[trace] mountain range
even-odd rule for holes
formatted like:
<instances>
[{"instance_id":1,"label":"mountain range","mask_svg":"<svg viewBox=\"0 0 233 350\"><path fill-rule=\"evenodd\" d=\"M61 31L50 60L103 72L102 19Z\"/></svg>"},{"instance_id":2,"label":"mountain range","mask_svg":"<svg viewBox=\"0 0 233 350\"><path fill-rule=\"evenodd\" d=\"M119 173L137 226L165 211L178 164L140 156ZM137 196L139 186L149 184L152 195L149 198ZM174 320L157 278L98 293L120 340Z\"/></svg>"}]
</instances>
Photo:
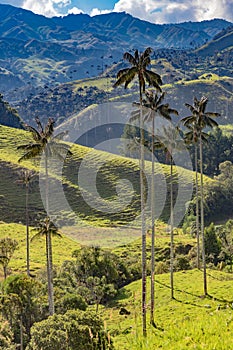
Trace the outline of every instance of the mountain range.
<instances>
[{"instance_id":1,"label":"mountain range","mask_svg":"<svg viewBox=\"0 0 233 350\"><path fill-rule=\"evenodd\" d=\"M220 32L230 27L233 24L221 19L199 22L187 22L176 24L155 24L143 21L123 12L100 15L92 17L86 14L70 15L63 17L48 18L30 11L8 5L0 4L0 92L6 92L22 86L24 90L31 89L36 86L51 83L61 83L82 78L88 78L98 75L105 70L106 66L110 66L122 58L122 53L126 50L132 50L136 48L142 50L149 45L154 49L178 49L193 50L210 42Z\"/></svg>"}]
</instances>

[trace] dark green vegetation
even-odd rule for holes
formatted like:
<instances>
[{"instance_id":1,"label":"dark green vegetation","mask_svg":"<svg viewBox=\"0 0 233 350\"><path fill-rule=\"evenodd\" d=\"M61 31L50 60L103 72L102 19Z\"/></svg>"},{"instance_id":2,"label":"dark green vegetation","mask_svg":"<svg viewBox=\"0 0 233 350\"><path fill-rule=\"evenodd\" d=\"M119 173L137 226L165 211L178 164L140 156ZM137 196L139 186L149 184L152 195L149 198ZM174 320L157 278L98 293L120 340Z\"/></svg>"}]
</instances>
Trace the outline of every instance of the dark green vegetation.
<instances>
[{"instance_id":1,"label":"dark green vegetation","mask_svg":"<svg viewBox=\"0 0 233 350\"><path fill-rule=\"evenodd\" d=\"M5 101L4 102L3 95L0 94L0 124L3 125L12 127L17 128L22 128L22 121L19 116L17 110L11 107L10 104Z\"/></svg>"}]
</instances>

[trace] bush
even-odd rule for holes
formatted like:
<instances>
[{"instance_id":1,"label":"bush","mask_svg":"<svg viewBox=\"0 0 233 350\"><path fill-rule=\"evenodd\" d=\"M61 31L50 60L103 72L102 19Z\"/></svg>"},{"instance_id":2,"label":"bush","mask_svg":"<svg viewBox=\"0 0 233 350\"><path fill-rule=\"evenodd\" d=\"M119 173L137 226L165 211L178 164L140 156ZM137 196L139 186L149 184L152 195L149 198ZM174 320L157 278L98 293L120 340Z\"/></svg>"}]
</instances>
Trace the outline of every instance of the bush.
<instances>
[{"instance_id":1,"label":"bush","mask_svg":"<svg viewBox=\"0 0 233 350\"><path fill-rule=\"evenodd\" d=\"M186 256L182 255L179 255L175 258L174 263L174 269L175 271L179 271L191 269L191 266L189 260Z\"/></svg>"},{"instance_id":2,"label":"bush","mask_svg":"<svg viewBox=\"0 0 233 350\"><path fill-rule=\"evenodd\" d=\"M160 274L167 273L169 270L169 268L166 262L160 261L156 264L155 268L155 272L156 274Z\"/></svg>"},{"instance_id":3,"label":"bush","mask_svg":"<svg viewBox=\"0 0 233 350\"><path fill-rule=\"evenodd\" d=\"M102 319L94 313L83 311L69 311L62 315L57 315L51 316L47 319L39 323L35 323L31 329L31 340L26 350L70 350L110 350L114 349L111 341L104 331Z\"/></svg>"},{"instance_id":4,"label":"bush","mask_svg":"<svg viewBox=\"0 0 233 350\"><path fill-rule=\"evenodd\" d=\"M87 305L83 297L77 294L69 293L64 296L56 302L56 312L59 313L63 314L67 311L69 310L73 310L77 309L85 311L87 307Z\"/></svg>"}]
</instances>

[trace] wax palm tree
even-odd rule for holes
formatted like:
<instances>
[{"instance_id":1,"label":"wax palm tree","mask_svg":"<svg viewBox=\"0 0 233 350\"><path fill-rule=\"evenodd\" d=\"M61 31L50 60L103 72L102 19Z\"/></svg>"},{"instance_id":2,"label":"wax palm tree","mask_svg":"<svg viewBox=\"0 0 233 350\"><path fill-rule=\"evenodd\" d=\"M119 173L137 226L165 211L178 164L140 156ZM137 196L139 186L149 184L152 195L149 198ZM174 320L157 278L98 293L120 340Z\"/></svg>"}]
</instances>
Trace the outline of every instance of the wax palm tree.
<instances>
[{"instance_id":1,"label":"wax palm tree","mask_svg":"<svg viewBox=\"0 0 233 350\"><path fill-rule=\"evenodd\" d=\"M50 300L49 307L49 311L50 315L54 314L53 287L51 291L51 286L53 286L52 282L51 284L52 279L51 268L53 266L52 261L52 250L51 237L53 236L62 237L61 234L58 229L50 219L47 215L44 219L39 222L37 227L33 230L38 232L31 238L31 242L32 241L40 237L45 237L46 241L46 257L47 275L51 278L49 279L48 277L48 288L49 292L52 296L52 306Z\"/></svg>"},{"instance_id":2,"label":"wax palm tree","mask_svg":"<svg viewBox=\"0 0 233 350\"><path fill-rule=\"evenodd\" d=\"M192 144L193 146L194 144L194 149L195 177L196 201L196 219L195 230L197 241L197 268L200 269L200 231L199 214L200 216L199 209L199 193L198 172L198 146L199 136L198 125L192 124L194 125L185 125L188 129L184 136L185 143L188 145ZM202 140L207 143L208 134L202 131Z\"/></svg>"},{"instance_id":3,"label":"wax palm tree","mask_svg":"<svg viewBox=\"0 0 233 350\"><path fill-rule=\"evenodd\" d=\"M54 132L54 126L55 122L53 118L49 118L47 124L43 127L38 117L35 119L38 129L28 125L24 125L26 129L31 132L33 140L27 144L21 145L16 149L27 151L20 157L19 162L30 159L37 158L44 155L45 177L45 208L48 215L49 211L49 189L48 162L49 158L56 158L62 161L64 161L67 155L72 155L71 151L69 150L69 146L61 141L64 136L67 132L62 132L55 136L53 136ZM47 250L50 257L48 260L48 291L49 307L50 315L54 314L53 286L52 267L52 248L50 232L48 230L47 245L48 243Z\"/></svg>"},{"instance_id":4,"label":"wax palm tree","mask_svg":"<svg viewBox=\"0 0 233 350\"><path fill-rule=\"evenodd\" d=\"M163 133L159 132L159 141L155 142L155 149L163 149L166 155L166 160L168 160L170 164L170 279L171 295L171 299L174 299L174 198L173 194L174 174L173 168L174 166L174 161L173 157L175 151L179 151L184 149L184 143L180 136L180 131L178 127L168 126L167 127L163 127L162 132Z\"/></svg>"},{"instance_id":5,"label":"wax palm tree","mask_svg":"<svg viewBox=\"0 0 233 350\"><path fill-rule=\"evenodd\" d=\"M27 275L30 276L31 276L30 271L30 252L29 233L29 209L28 205L29 195L29 190L31 181L32 181L36 174L35 172L27 169L23 169L19 174L19 180L17 180L17 183L25 186L25 206L26 226L26 257Z\"/></svg>"},{"instance_id":6,"label":"wax palm tree","mask_svg":"<svg viewBox=\"0 0 233 350\"><path fill-rule=\"evenodd\" d=\"M150 320L151 324L155 324L154 321L154 286L155 264L155 188L154 180L155 172L154 164L155 142L155 118L161 117L166 120L171 121L171 114L179 115L176 110L170 108L168 103L164 104L162 103L165 96L165 92L160 94L150 91L146 91L145 95L146 97L142 102L143 118L144 122L151 122L151 144L150 148L151 152L152 167L151 186L151 228L152 232L151 236L152 240L151 245L151 311ZM140 118L140 111L136 111L132 113L130 121L134 121Z\"/></svg>"},{"instance_id":7,"label":"wax palm tree","mask_svg":"<svg viewBox=\"0 0 233 350\"><path fill-rule=\"evenodd\" d=\"M144 163L144 133L142 109L143 92L145 92L145 87L147 82L151 86L155 87L159 91L161 91L160 85L162 85L162 81L160 75L148 69L151 62L150 56L153 51L149 46L143 53L139 53L139 51L135 49L134 55L128 52L124 53L123 58L130 63L131 67L120 70L117 74L117 80L114 85L114 88L123 84L126 89L130 83L137 77L139 86L140 110L140 139L141 143L140 152L140 182L141 204L141 211L142 233L142 303L143 335L146 336L146 234L145 215L144 211L145 203L145 198L144 180L143 175L145 166Z\"/></svg>"},{"instance_id":8,"label":"wax palm tree","mask_svg":"<svg viewBox=\"0 0 233 350\"><path fill-rule=\"evenodd\" d=\"M205 252L204 229L204 201L203 170L203 142L205 135L203 131L206 127L209 128L217 127L218 123L212 118L220 116L220 113L210 112L206 112L207 102L208 104L208 98L203 95L199 101L195 96L193 105L186 103L185 106L188 107L192 114L189 116L182 119L184 126L191 126L195 128L197 136L199 140L200 165L201 180L200 185L200 194L201 200L200 204L201 224L202 249L203 278L204 290L204 295L208 294L207 288L206 265Z\"/></svg>"}]
</instances>

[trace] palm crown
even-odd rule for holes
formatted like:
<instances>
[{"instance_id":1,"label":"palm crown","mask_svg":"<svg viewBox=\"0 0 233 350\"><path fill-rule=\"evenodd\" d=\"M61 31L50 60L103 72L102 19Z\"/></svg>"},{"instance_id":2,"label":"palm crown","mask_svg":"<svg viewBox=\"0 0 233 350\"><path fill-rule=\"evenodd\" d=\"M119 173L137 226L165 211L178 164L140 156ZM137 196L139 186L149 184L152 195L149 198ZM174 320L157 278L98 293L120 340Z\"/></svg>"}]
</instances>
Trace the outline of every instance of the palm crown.
<instances>
[{"instance_id":1,"label":"palm crown","mask_svg":"<svg viewBox=\"0 0 233 350\"><path fill-rule=\"evenodd\" d=\"M49 118L47 124L43 127L39 119L40 118L35 118L38 128L38 130L30 125L25 125L26 130L30 131L32 135L34 142L30 142L26 144L18 146L17 149L21 149L27 152L20 157L19 162L40 156L45 152L46 157L50 157L54 156L64 161L64 159L67 154L70 155L73 153L69 150L69 146L64 143L59 142L66 134L66 132L63 132L57 135L53 136L54 130L54 126L55 122L53 118Z\"/></svg>"},{"instance_id":2,"label":"palm crown","mask_svg":"<svg viewBox=\"0 0 233 350\"><path fill-rule=\"evenodd\" d=\"M194 104L193 106L187 103L184 105L189 108L192 114L191 116L186 117L182 119L184 126L188 126L193 125L195 129L197 136L201 136L199 135L202 134L202 130L206 127L208 127L212 128L218 126L218 124L213 118L213 117L217 117L221 115L219 113L211 112L206 112L206 107L208 102L208 98L204 96L203 95L199 101L195 96L194 100Z\"/></svg>"},{"instance_id":3,"label":"palm crown","mask_svg":"<svg viewBox=\"0 0 233 350\"><path fill-rule=\"evenodd\" d=\"M123 69L117 72L117 79L118 79L114 85L116 87L122 84L125 84L124 87L127 88L129 84L135 77L137 75L139 80L139 84L143 92L145 92L145 84L146 82L151 86L155 87L158 91L162 91L159 85L163 85L162 84L161 76L152 71L147 69L151 62L150 56L153 51L149 46L144 52L140 54L138 50L135 49L134 56L127 51L122 57L130 63L132 67Z\"/></svg>"}]
</instances>

